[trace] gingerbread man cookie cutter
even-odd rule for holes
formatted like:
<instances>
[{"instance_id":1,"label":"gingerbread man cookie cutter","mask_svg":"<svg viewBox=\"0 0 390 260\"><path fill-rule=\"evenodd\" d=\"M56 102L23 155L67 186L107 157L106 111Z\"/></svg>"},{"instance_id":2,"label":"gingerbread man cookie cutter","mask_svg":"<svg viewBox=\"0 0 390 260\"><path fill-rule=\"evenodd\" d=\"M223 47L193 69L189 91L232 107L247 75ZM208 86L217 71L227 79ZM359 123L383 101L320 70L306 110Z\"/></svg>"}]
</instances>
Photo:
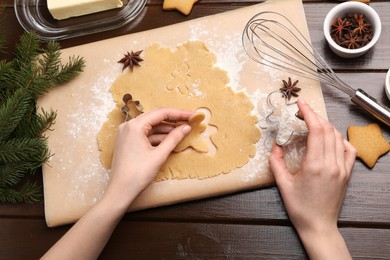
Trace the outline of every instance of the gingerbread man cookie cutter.
<instances>
[{"instance_id":1,"label":"gingerbread man cookie cutter","mask_svg":"<svg viewBox=\"0 0 390 260\"><path fill-rule=\"evenodd\" d=\"M127 93L127 94L124 95L122 99L125 105L121 108L121 112L125 114L125 122L130 120L134 118L143 113L143 107L139 101L137 100L133 100L133 99L132 95Z\"/></svg>"},{"instance_id":2,"label":"gingerbread man cookie cutter","mask_svg":"<svg viewBox=\"0 0 390 260\"><path fill-rule=\"evenodd\" d=\"M267 130L271 133L271 137L274 139L277 144L283 146L291 143L295 136L300 136L308 134L306 129L302 129L302 120L297 117L298 109L296 105L296 101L290 102L285 94L279 90L269 93L266 99L266 114L260 122L260 127Z\"/></svg>"}]
</instances>

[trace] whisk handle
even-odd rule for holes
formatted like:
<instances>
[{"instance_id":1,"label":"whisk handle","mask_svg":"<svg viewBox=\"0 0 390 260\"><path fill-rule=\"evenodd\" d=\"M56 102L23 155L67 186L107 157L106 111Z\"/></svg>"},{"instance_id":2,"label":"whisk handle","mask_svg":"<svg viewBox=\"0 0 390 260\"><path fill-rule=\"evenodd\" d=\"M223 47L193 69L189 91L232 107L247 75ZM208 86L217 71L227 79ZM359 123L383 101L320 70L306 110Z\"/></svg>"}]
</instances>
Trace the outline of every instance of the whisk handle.
<instances>
[{"instance_id":1,"label":"whisk handle","mask_svg":"<svg viewBox=\"0 0 390 260\"><path fill-rule=\"evenodd\" d=\"M362 90L361 89L357 89L354 96L352 96L351 100L356 104L358 105L367 111L381 121L387 125L390 126L390 109L378 103L378 101L374 98Z\"/></svg>"}]
</instances>

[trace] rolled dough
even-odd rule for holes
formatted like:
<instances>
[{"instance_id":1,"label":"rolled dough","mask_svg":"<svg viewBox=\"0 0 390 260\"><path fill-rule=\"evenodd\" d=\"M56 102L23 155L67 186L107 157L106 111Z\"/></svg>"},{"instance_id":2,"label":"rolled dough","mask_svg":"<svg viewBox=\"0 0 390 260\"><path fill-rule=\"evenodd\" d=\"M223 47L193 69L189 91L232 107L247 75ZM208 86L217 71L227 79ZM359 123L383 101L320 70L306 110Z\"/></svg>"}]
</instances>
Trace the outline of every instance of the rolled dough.
<instances>
[{"instance_id":1,"label":"rolled dough","mask_svg":"<svg viewBox=\"0 0 390 260\"><path fill-rule=\"evenodd\" d=\"M255 145L260 137L260 130L256 127L257 117L252 115L253 105L249 98L242 92L235 92L227 84L229 80L226 72L215 66L216 56L208 50L203 42L186 42L174 50L157 45L151 45L144 52L144 62L132 72L125 72L117 78L110 88L117 106L109 115L107 120L103 125L98 135L99 148L101 152L101 161L106 168L110 168L115 136L118 125L124 121L124 117L119 108L123 106L122 96L129 92L134 99L140 101L145 112L158 107L172 107L180 109L193 110L202 109L210 112L208 124L216 129L210 136L211 142L216 146L216 153L201 152L188 148L180 152L171 154L159 173L155 180L195 178L202 179L229 172L246 164L256 151Z\"/></svg>"}]
</instances>

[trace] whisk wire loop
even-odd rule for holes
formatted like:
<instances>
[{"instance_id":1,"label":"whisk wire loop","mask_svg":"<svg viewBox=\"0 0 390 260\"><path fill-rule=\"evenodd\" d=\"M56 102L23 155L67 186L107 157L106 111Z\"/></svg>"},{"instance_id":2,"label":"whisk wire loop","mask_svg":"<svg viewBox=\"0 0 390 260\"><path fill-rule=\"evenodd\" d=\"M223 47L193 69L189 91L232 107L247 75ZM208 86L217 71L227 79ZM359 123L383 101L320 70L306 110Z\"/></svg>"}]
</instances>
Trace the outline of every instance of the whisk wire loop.
<instances>
[{"instance_id":1,"label":"whisk wire loop","mask_svg":"<svg viewBox=\"0 0 390 260\"><path fill-rule=\"evenodd\" d=\"M369 95L361 89L354 89L340 79L302 33L287 17L279 13L271 11L266 11L253 16L246 25L242 37L242 41L244 49L250 58L256 62L271 68L318 81L338 89L349 95L354 103L358 105L389 126L390 126L390 109L378 103L377 100Z\"/></svg>"},{"instance_id":2,"label":"whisk wire loop","mask_svg":"<svg viewBox=\"0 0 390 260\"><path fill-rule=\"evenodd\" d=\"M280 13L269 11L258 13L250 19L245 28L242 39L244 48L250 58L259 63L269 67L296 75L322 82L335 87L353 96L355 92L355 90L342 81L334 72L298 28L286 17ZM266 18L269 14L272 18ZM281 21L275 19L280 17Z\"/></svg>"},{"instance_id":3,"label":"whisk wire loop","mask_svg":"<svg viewBox=\"0 0 390 260\"><path fill-rule=\"evenodd\" d=\"M252 33L258 37L263 43L267 47L277 54L286 59L287 60L283 60L276 57L278 56L272 57L275 59L282 62L285 61L287 65L292 66L295 64L300 65L303 70L310 73L311 68L305 63L297 59L292 56L288 56L286 53L262 40L262 37L256 33L256 29L259 25L251 24L255 26L250 26ZM306 54L295 46L291 44L284 38L279 35L273 30L270 29L270 27L263 25L265 26L258 28L267 35L274 38L275 40L288 50L292 52L295 52L301 55L305 60L310 62L313 65L315 65L313 61L305 55ZM306 46L290 29L286 27L282 24L277 21L273 20L264 20L263 18L261 24L268 22L274 23L278 26L283 28L287 33L297 41L304 50L310 52L310 50ZM267 53L263 52L264 55L273 58L269 55ZM288 62L289 58L293 63ZM313 58L313 53L310 53L312 56ZM257 49L259 48L254 47Z\"/></svg>"}]
</instances>

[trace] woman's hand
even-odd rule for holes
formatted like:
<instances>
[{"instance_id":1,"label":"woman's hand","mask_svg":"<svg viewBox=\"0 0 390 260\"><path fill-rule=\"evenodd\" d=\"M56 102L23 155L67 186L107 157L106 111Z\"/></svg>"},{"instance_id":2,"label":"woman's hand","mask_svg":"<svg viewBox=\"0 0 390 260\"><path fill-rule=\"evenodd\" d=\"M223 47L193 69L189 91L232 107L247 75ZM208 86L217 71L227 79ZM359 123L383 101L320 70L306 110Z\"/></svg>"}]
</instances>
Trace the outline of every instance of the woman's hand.
<instances>
[{"instance_id":1,"label":"woman's hand","mask_svg":"<svg viewBox=\"0 0 390 260\"><path fill-rule=\"evenodd\" d=\"M113 158L111 176L106 192L101 200L86 213L52 248L44 255L42 259L97 259L116 226L136 196L151 182L170 153L191 129L188 125L181 125L177 127L166 122L187 121L193 112L170 109L161 109L146 113L119 126Z\"/></svg>"},{"instance_id":2,"label":"woman's hand","mask_svg":"<svg viewBox=\"0 0 390 260\"><path fill-rule=\"evenodd\" d=\"M191 127L185 124L176 127L174 123L178 121L187 121L189 117L193 114L192 112L173 109L159 109L141 115L134 119L120 125L117 133L116 142L112 163L112 168L110 182L107 189L107 193L121 195L122 201L126 198L128 207L131 202L142 190L146 188L155 177L164 162L172 151L177 145L190 131Z\"/></svg>"},{"instance_id":3,"label":"woman's hand","mask_svg":"<svg viewBox=\"0 0 390 260\"><path fill-rule=\"evenodd\" d=\"M303 101L298 100L299 116L303 118L308 128L307 152L302 164L301 170L294 175L288 172L283 155L283 149L275 144L269 159L270 166L283 199L288 215L300 236L310 257L326 259L324 253L330 254L341 245L345 246L341 250L346 258L351 257L337 228L337 221L344 198L347 186L355 160L356 154L355 148L343 138L342 134L338 131L328 122L319 116ZM342 243L335 246L333 245L341 239ZM324 247L322 251L320 240ZM326 242L322 241L322 237Z\"/></svg>"}]
</instances>

